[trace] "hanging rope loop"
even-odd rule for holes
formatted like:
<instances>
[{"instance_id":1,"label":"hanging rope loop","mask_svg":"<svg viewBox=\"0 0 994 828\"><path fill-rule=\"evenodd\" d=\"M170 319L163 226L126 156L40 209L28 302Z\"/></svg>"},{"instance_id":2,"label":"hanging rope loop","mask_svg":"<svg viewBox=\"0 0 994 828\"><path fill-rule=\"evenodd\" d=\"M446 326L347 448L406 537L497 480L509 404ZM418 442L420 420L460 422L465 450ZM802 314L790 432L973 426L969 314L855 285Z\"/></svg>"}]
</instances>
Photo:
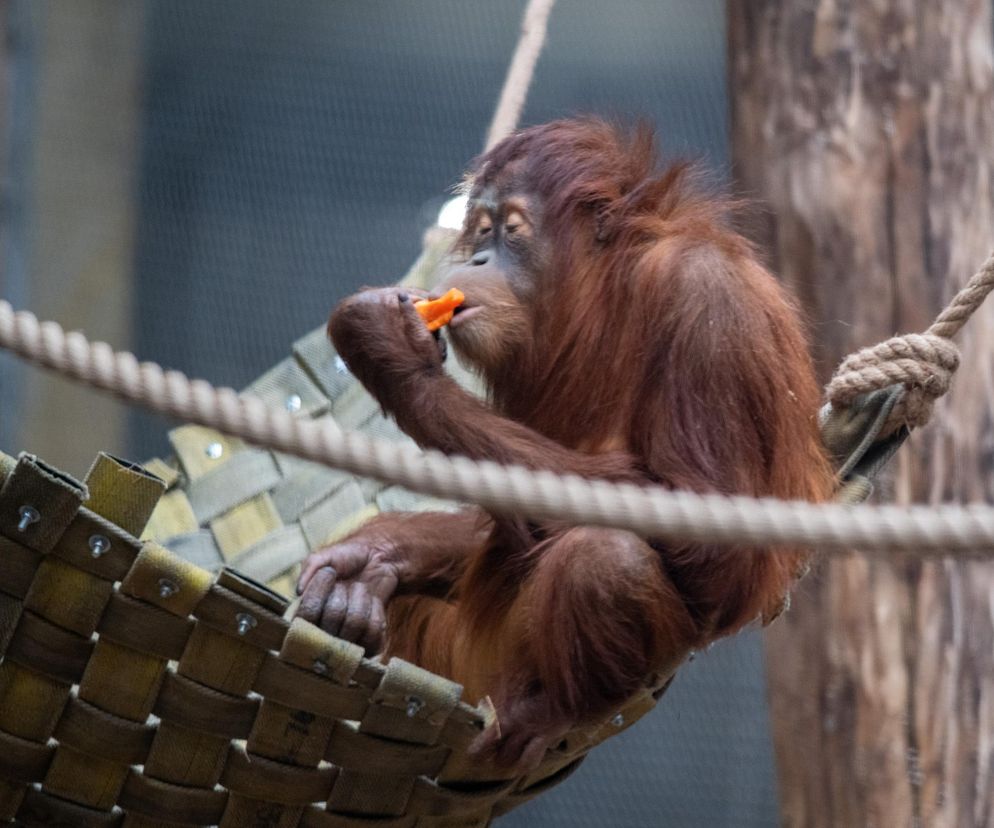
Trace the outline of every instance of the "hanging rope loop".
<instances>
[{"instance_id":1,"label":"hanging rope loop","mask_svg":"<svg viewBox=\"0 0 994 828\"><path fill-rule=\"evenodd\" d=\"M910 334L905 336L895 337L855 353L846 358L837 370L828 389L828 400L836 407L848 407L858 396L897 384L903 384L909 391L893 410L884 430L892 432L900 425L915 427L928 423L935 400L947 392L960 360L958 348L949 339L931 334Z\"/></svg>"},{"instance_id":2,"label":"hanging rope loop","mask_svg":"<svg viewBox=\"0 0 994 828\"><path fill-rule=\"evenodd\" d=\"M904 385L907 392L894 408L880 434L882 440L902 427L915 428L929 422L935 401L947 392L960 360L958 348L951 340L994 288L994 253L980 269L954 298L925 333L898 336L857 352L847 357L838 368L826 391L827 400L835 407L849 407L858 396L898 384Z\"/></svg>"}]
</instances>

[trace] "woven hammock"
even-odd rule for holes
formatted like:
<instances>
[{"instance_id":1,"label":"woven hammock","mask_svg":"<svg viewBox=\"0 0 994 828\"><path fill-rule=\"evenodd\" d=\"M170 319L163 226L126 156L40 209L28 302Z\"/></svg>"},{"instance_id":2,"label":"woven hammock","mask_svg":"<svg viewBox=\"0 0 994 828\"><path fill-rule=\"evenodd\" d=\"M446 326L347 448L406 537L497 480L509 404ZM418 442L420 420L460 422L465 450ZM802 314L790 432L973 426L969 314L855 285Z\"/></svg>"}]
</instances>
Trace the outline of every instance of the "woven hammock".
<instances>
[{"instance_id":1,"label":"woven hammock","mask_svg":"<svg viewBox=\"0 0 994 828\"><path fill-rule=\"evenodd\" d=\"M466 747L492 719L493 711L461 700L461 686L396 658L385 664L363 657L362 650L301 620L285 621L292 579L307 552L346 533L380 509L453 508L450 504L251 447L199 426L182 426L169 434L176 457L137 466L101 454L82 484L30 456L0 456L0 815L30 825L386 826L481 826L568 776L592 746L632 724L652 708L671 676L648 676L646 687L610 717L570 732L533 773L515 775L467 759ZM406 439L341 367L320 329L296 342L293 355L246 390L306 416L332 416L343 426ZM436 234L405 282L425 285L449 240Z\"/></svg>"},{"instance_id":2,"label":"woven hammock","mask_svg":"<svg viewBox=\"0 0 994 828\"><path fill-rule=\"evenodd\" d=\"M0 456L0 815L26 825L127 826L197 825L353 828L479 827L566 778L595 744L628 727L654 707L673 674L647 676L644 688L618 710L567 735L532 773L502 772L467 757L465 748L493 719L493 709L469 706L457 684L396 658L384 664L364 657L361 649L300 620L285 620L293 581L306 554L346 534L380 509L455 509L454 505L247 445L200 426L184 426L169 433L175 457L138 466L101 454L82 484L30 457ZM342 427L407 440L350 375L319 328L295 343L292 355L245 390L303 416L332 418ZM823 433L844 479L839 498L853 503L868 496L871 478L905 437L875 438L902 391L899 387L867 396L848 409L824 412ZM451 237L435 229L404 283L429 286Z\"/></svg>"},{"instance_id":3,"label":"woven hammock","mask_svg":"<svg viewBox=\"0 0 994 828\"><path fill-rule=\"evenodd\" d=\"M609 721L572 732L533 773L508 779L466 759L465 748L487 723L488 712L463 703L459 686L396 658L385 664L363 658L361 649L300 620L285 621L286 599L227 568L213 575L138 535L164 489L162 482L138 467L101 455L82 485L28 455L15 462L3 454L0 458L0 756L0 817L29 825L123 825L422 826L479 826L569 775L592 745L641 717L656 701L647 689Z\"/></svg>"}]
</instances>

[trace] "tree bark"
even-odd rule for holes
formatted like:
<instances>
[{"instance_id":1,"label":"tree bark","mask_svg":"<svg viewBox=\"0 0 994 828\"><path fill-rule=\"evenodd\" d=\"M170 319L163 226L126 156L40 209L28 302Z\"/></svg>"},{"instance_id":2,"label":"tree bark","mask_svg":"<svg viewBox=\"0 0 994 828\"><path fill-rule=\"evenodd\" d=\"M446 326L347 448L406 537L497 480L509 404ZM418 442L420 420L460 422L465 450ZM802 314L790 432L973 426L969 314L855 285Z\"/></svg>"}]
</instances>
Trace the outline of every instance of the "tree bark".
<instances>
[{"instance_id":1,"label":"tree bark","mask_svg":"<svg viewBox=\"0 0 994 828\"><path fill-rule=\"evenodd\" d=\"M727 5L734 172L742 193L767 205L755 233L775 269L798 294L807 312L823 379L848 352L900 332L921 331L994 248L994 56L990 0L874 0L733 0ZM900 559L878 564L856 555L824 561L796 591L793 610L774 626L768 641L768 666L784 823L802 826L994 826L994 564L950 560L925 564ZM994 301L988 301L958 338L964 358L952 391L938 406L931 425L912 436L881 488L885 497L899 502L994 501Z\"/></svg>"}]
</instances>

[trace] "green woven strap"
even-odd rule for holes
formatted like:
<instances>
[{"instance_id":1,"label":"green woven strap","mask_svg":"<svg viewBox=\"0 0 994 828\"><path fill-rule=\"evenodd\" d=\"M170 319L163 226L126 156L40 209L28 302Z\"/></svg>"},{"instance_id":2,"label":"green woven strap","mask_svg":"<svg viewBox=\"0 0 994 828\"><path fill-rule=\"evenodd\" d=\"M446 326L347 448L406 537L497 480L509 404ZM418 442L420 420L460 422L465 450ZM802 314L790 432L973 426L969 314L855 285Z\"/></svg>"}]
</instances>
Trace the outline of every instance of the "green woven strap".
<instances>
[{"instance_id":1,"label":"green woven strap","mask_svg":"<svg viewBox=\"0 0 994 828\"><path fill-rule=\"evenodd\" d=\"M820 414L820 422L823 441L838 470L839 485L836 500L847 503L858 503L867 499L873 491L873 481L908 437L910 430L903 428L884 440L877 439L893 408L906 392L903 386L895 385L888 388L860 396L849 407L835 409L830 403L825 405Z\"/></svg>"}]
</instances>

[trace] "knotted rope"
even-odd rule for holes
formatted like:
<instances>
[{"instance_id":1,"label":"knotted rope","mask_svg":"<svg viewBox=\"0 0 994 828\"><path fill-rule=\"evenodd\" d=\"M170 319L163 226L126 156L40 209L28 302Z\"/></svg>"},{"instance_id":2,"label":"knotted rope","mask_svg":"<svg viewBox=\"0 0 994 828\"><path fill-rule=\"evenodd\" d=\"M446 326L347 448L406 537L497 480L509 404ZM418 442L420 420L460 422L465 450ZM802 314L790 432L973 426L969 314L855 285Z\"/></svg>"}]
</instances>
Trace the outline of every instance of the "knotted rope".
<instances>
[{"instance_id":1,"label":"knotted rope","mask_svg":"<svg viewBox=\"0 0 994 828\"><path fill-rule=\"evenodd\" d=\"M835 407L847 407L860 395L901 383L908 391L895 406L881 432L880 439L885 438L904 425L910 428L924 425L930 418L935 401L948 391L952 376L959 364L959 350L951 340L994 288L994 253L956 296L925 333L897 336L848 356L838 368L827 389L827 398Z\"/></svg>"}]
</instances>

